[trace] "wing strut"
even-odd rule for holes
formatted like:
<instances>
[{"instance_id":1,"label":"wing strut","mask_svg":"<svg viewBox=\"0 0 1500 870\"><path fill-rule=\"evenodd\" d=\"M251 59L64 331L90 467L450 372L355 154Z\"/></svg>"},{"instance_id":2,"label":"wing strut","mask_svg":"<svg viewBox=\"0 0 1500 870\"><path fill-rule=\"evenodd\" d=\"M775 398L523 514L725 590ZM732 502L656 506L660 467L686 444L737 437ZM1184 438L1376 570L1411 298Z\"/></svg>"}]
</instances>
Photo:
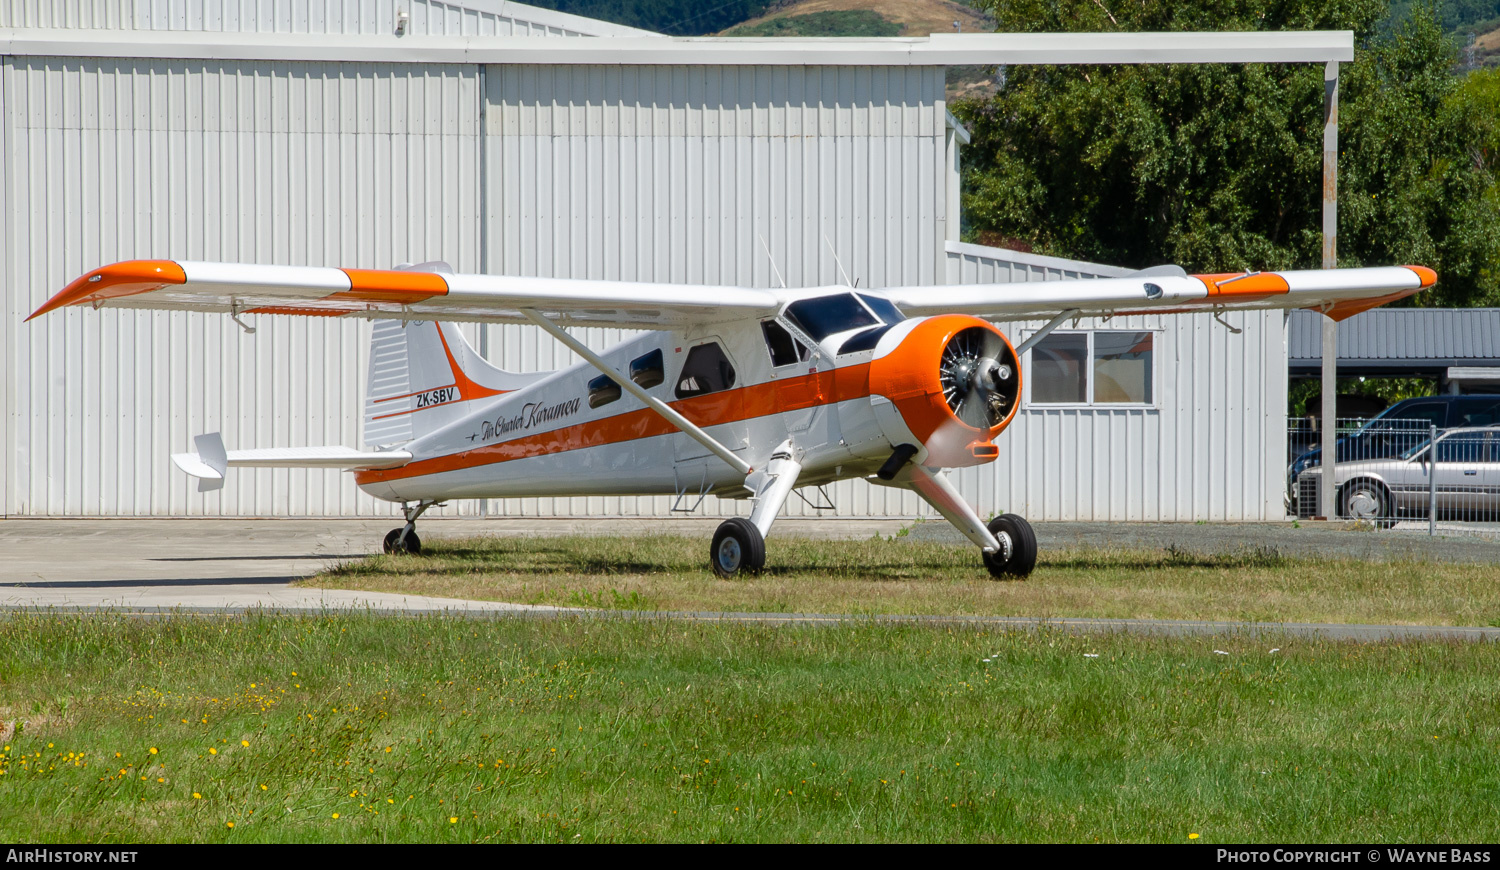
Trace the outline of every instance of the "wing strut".
<instances>
[{"instance_id":1,"label":"wing strut","mask_svg":"<svg viewBox=\"0 0 1500 870\"><path fill-rule=\"evenodd\" d=\"M691 437L742 474L749 475L752 470L751 466L721 443L665 403L650 395L630 378L625 377L582 343L533 309L519 308L520 313L574 351L681 431Z\"/></svg>"},{"instance_id":2,"label":"wing strut","mask_svg":"<svg viewBox=\"0 0 1500 870\"><path fill-rule=\"evenodd\" d=\"M1066 320L1079 316L1080 312L1078 309L1069 309L1061 312L1040 329L1025 340L1014 349L1015 355L1018 360L1028 350L1048 335Z\"/></svg>"}]
</instances>

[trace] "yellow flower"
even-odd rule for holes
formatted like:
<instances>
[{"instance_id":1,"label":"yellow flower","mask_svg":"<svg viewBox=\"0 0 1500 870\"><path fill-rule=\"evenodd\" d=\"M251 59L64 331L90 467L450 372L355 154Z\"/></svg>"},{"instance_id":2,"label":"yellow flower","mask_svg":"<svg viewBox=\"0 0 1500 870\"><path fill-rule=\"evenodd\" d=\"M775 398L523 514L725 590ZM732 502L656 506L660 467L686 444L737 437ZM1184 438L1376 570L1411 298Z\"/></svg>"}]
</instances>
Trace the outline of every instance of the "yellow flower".
<instances>
[{"instance_id":1,"label":"yellow flower","mask_svg":"<svg viewBox=\"0 0 1500 870\"><path fill-rule=\"evenodd\" d=\"M337 820L340 816L340 814L336 812L332 814L332 818Z\"/></svg>"},{"instance_id":2,"label":"yellow flower","mask_svg":"<svg viewBox=\"0 0 1500 870\"><path fill-rule=\"evenodd\" d=\"M149 750L150 754L154 755L159 753L158 752L157 748L153 747L152 746Z\"/></svg>"},{"instance_id":3,"label":"yellow flower","mask_svg":"<svg viewBox=\"0 0 1500 870\"><path fill-rule=\"evenodd\" d=\"M228 828L232 829L234 827L234 823L231 821L226 823Z\"/></svg>"},{"instance_id":4,"label":"yellow flower","mask_svg":"<svg viewBox=\"0 0 1500 870\"><path fill-rule=\"evenodd\" d=\"M195 799L201 799L201 794L196 792L194 792L191 796Z\"/></svg>"},{"instance_id":5,"label":"yellow flower","mask_svg":"<svg viewBox=\"0 0 1500 870\"><path fill-rule=\"evenodd\" d=\"M1190 833L1188 836L1189 839L1197 839L1199 838L1199 834L1197 833Z\"/></svg>"},{"instance_id":6,"label":"yellow flower","mask_svg":"<svg viewBox=\"0 0 1500 870\"><path fill-rule=\"evenodd\" d=\"M215 755L218 753L217 752L216 748L215 748L210 747L209 751L211 755Z\"/></svg>"},{"instance_id":7,"label":"yellow flower","mask_svg":"<svg viewBox=\"0 0 1500 870\"><path fill-rule=\"evenodd\" d=\"M267 790L267 786L261 783L260 788L262 790Z\"/></svg>"},{"instance_id":8,"label":"yellow flower","mask_svg":"<svg viewBox=\"0 0 1500 870\"><path fill-rule=\"evenodd\" d=\"M242 740L240 744L244 747L248 747L249 745L248 741L246 740Z\"/></svg>"},{"instance_id":9,"label":"yellow flower","mask_svg":"<svg viewBox=\"0 0 1500 870\"><path fill-rule=\"evenodd\" d=\"M457 820L458 820L457 817L450 817L449 822L450 820L450 824L456 824Z\"/></svg>"}]
</instances>

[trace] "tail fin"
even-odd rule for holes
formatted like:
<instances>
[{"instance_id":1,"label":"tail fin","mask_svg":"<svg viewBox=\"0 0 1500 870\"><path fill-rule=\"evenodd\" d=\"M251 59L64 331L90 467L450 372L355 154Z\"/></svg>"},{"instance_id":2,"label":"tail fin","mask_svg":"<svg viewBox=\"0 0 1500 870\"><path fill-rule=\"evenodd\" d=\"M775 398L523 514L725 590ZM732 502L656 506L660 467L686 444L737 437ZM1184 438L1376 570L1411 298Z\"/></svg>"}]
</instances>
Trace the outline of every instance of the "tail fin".
<instances>
[{"instance_id":1,"label":"tail fin","mask_svg":"<svg viewBox=\"0 0 1500 870\"><path fill-rule=\"evenodd\" d=\"M452 323L383 320L374 322L365 405L364 444L371 446L386 446L404 443L429 433L471 412L477 402L520 388L546 374L514 374L492 366L475 351Z\"/></svg>"}]
</instances>

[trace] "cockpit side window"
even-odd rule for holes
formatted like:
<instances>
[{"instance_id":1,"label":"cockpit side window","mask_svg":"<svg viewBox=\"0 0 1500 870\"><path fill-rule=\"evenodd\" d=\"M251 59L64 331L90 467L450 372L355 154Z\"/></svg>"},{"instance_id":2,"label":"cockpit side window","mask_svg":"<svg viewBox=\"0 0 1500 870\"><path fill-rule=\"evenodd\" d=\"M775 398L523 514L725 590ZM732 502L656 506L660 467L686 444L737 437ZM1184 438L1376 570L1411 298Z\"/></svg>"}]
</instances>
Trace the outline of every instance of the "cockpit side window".
<instances>
[{"instance_id":1,"label":"cockpit side window","mask_svg":"<svg viewBox=\"0 0 1500 870\"><path fill-rule=\"evenodd\" d=\"M829 335L881 323L853 294L844 293L835 295L799 300L788 305L786 313L793 323L815 341L820 342Z\"/></svg>"},{"instance_id":2,"label":"cockpit side window","mask_svg":"<svg viewBox=\"0 0 1500 870\"><path fill-rule=\"evenodd\" d=\"M676 397L680 399L703 395L728 389L735 384L735 370L719 344L712 342L691 348L683 366L675 392Z\"/></svg>"},{"instance_id":3,"label":"cockpit side window","mask_svg":"<svg viewBox=\"0 0 1500 870\"><path fill-rule=\"evenodd\" d=\"M810 355L805 345L793 337L789 331L778 322L771 320L762 322L763 333L767 346L773 368L806 361Z\"/></svg>"}]
</instances>

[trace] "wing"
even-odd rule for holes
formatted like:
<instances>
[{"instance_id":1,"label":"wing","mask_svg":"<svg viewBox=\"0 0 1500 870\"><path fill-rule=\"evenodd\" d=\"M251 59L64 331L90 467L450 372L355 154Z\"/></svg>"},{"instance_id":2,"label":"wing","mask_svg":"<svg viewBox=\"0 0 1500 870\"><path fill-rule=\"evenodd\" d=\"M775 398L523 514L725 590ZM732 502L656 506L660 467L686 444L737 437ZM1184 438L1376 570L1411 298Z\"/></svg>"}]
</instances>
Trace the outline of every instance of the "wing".
<instances>
[{"instance_id":1,"label":"wing","mask_svg":"<svg viewBox=\"0 0 1500 870\"><path fill-rule=\"evenodd\" d=\"M1421 266L1195 275L1150 273L1121 278L890 289L886 294L907 314L915 316L943 313L965 313L996 319L1022 319L1042 317L1075 310L1081 315L1168 313L1223 309L1271 309L1304 308L1323 311L1336 321L1413 294L1437 282L1435 271Z\"/></svg>"},{"instance_id":2,"label":"wing","mask_svg":"<svg viewBox=\"0 0 1500 870\"><path fill-rule=\"evenodd\" d=\"M519 310L533 309L559 323L646 329L774 314L780 303L769 291L742 288L455 274L441 270L372 270L147 260L133 260L101 267L77 279L33 313L29 319L59 308L76 305L252 314L283 314L486 322L529 322Z\"/></svg>"}]
</instances>

